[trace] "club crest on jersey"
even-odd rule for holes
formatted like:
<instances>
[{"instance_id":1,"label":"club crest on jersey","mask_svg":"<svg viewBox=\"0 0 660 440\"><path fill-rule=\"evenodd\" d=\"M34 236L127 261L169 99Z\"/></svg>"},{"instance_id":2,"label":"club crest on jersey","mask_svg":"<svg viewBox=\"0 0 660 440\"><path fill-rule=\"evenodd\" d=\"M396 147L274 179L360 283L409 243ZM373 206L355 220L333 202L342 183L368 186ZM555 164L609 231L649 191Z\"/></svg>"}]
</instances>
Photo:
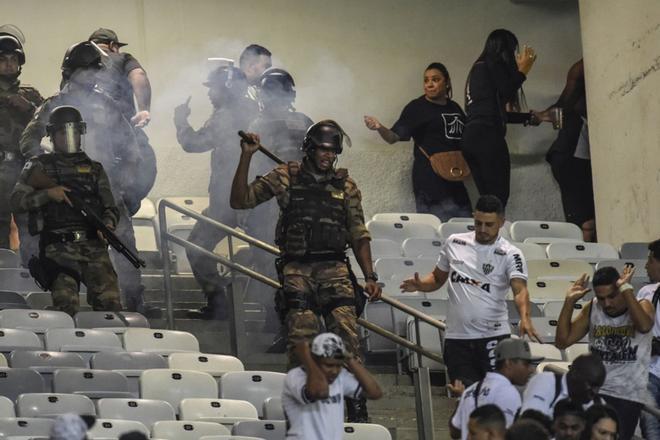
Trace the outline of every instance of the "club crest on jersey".
<instances>
[{"instance_id":1,"label":"club crest on jersey","mask_svg":"<svg viewBox=\"0 0 660 440\"><path fill-rule=\"evenodd\" d=\"M496 255L505 256L506 254L507 253L503 250L498 248L497 249L496 248L494 252Z\"/></svg>"},{"instance_id":2,"label":"club crest on jersey","mask_svg":"<svg viewBox=\"0 0 660 440\"><path fill-rule=\"evenodd\" d=\"M494 270L494 266L488 263L486 263L482 265L483 274L488 275Z\"/></svg>"}]
</instances>

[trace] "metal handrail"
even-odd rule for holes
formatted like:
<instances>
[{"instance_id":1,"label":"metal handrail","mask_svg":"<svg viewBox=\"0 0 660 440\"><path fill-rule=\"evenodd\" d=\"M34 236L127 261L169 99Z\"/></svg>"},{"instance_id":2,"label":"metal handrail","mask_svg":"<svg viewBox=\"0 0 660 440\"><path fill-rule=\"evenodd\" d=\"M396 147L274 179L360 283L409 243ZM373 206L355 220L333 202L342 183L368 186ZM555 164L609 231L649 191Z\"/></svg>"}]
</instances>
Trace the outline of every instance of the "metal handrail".
<instances>
[{"instance_id":1,"label":"metal handrail","mask_svg":"<svg viewBox=\"0 0 660 440\"><path fill-rule=\"evenodd\" d=\"M561 367L561 366L553 364L549 364L544 366L543 370L552 372L558 374L564 374L568 372L568 370ZM660 408L656 407L646 404L643 405L642 410L654 416L660 420Z\"/></svg>"}]
</instances>

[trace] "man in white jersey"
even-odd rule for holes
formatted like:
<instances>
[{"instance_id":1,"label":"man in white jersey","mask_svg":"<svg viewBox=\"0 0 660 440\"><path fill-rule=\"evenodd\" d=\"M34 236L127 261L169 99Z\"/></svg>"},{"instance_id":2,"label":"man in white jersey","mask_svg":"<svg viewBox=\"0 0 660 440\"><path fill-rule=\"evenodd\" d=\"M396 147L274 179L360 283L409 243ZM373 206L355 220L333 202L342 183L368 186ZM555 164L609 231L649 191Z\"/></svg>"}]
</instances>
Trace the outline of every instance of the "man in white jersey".
<instances>
[{"instance_id":1,"label":"man in white jersey","mask_svg":"<svg viewBox=\"0 0 660 440\"><path fill-rule=\"evenodd\" d=\"M356 399L363 396L369 399L380 399L382 395L381 387L360 362L348 354L340 337L333 333L321 333L314 338L310 347L307 342L300 342L295 346L296 354L302 365L289 371L286 377L282 397L282 404L289 423L286 439L313 440L343 440L344 404L344 397Z\"/></svg>"},{"instance_id":2,"label":"man in white jersey","mask_svg":"<svg viewBox=\"0 0 660 440\"><path fill-rule=\"evenodd\" d=\"M646 270L651 284L645 286L638 292L638 297L650 297L653 305L656 309L655 316L655 320L652 333L653 334L650 369L649 367L648 389L653 397L652 403L657 407L660 406L660 316L657 305L660 298L660 238L649 244L649 252L646 266ZM660 421L654 416L645 412L642 414L641 425L644 438L651 440L660 440Z\"/></svg>"},{"instance_id":3,"label":"man in white jersey","mask_svg":"<svg viewBox=\"0 0 660 440\"><path fill-rule=\"evenodd\" d=\"M604 400L616 410L620 418L619 429L619 440L629 440L633 435L643 406L646 401L649 365L650 361L654 310L651 296L642 297L635 295L633 288L629 283L635 269L631 266L626 266L621 276L614 267L603 267L595 272L592 283L595 293L595 298L583 308L577 317L571 321L574 304L588 292L588 277L585 273L569 288L558 320L555 344L560 349L567 348L589 334L590 351L599 355L602 359L608 374L600 391Z\"/></svg>"},{"instance_id":4,"label":"man in white jersey","mask_svg":"<svg viewBox=\"0 0 660 440\"><path fill-rule=\"evenodd\" d=\"M499 341L510 336L511 331L506 301L506 295L511 287L520 316L520 336L527 335L534 340L540 340L531 322L526 263L522 252L501 236L499 232L505 221L503 204L495 196L485 195L480 197L475 207L474 218L475 231L450 235L441 248L437 265L432 272L422 277L418 273L401 284L401 290L405 292L423 291L428 292L436 290L449 281L449 301L447 314L444 358L451 382L461 381L466 386L483 378L486 373L494 368L493 350Z\"/></svg>"},{"instance_id":5,"label":"man in white jersey","mask_svg":"<svg viewBox=\"0 0 660 440\"><path fill-rule=\"evenodd\" d=\"M451 438L464 440L468 438L468 421L473 410L484 405L493 404L500 408L504 415L507 428L512 424L521 406L521 396L516 386L524 386L534 372L537 363L544 359L540 357L532 357L528 341L520 339L513 339L509 338L499 341L494 350L496 367L496 371L486 373L483 379L466 388L452 417L449 424Z\"/></svg>"}]
</instances>

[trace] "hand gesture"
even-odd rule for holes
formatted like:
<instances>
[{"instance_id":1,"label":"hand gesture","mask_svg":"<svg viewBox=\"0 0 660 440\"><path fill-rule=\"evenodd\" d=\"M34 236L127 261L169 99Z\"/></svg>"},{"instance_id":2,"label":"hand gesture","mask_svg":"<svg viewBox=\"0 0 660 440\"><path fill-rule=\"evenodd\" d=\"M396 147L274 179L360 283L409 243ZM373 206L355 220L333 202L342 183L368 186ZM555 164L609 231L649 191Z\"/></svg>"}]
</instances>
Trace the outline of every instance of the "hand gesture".
<instances>
[{"instance_id":1,"label":"hand gesture","mask_svg":"<svg viewBox=\"0 0 660 440\"><path fill-rule=\"evenodd\" d=\"M517 54L516 59L517 66L519 71L526 75L528 74L532 67L537 57L534 49L524 44L522 51Z\"/></svg>"},{"instance_id":2,"label":"hand gesture","mask_svg":"<svg viewBox=\"0 0 660 440\"><path fill-rule=\"evenodd\" d=\"M528 336L531 341L536 342L542 342L540 335L538 334L531 321L532 320L527 317L520 320L519 325L519 336L524 339L524 336Z\"/></svg>"},{"instance_id":3,"label":"hand gesture","mask_svg":"<svg viewBox=\"0 0 660 440\"><path fill-rule=\"evenodd\" d=\"M616 283L617 289L621 287L623 285L630 282L635 272L635 268L633 264L629 263L627 263L624 267L622 273L620 277L617 281Z\"/></svg>"},{"instance_id":4,"label":"hand gesture","mask_svg":"<svg viewBox=\"0 0 660 440\"><path fill-rule=\"evenodd\" d=\"M68 188L62 185L58 186L47 189L47 194L50 199L58 203L65 202L70 206L73 206L71 200L67 197L66 193L72 191Z\"/></svg>"},{"instance_id":5,"label":"hand gesture","mask_svg":"<svg viewBox=\"0 0 660 440\"><path fill-rule=\"evenodd\" d=\"M461 397L464 392L466 387L465 386L460 379L456 379L453 383L449 383L448 382L447 387L451 393L452 397Z\"/></svg>"},{"instance_id":6,"label":"hand gesture","mask_svg":"<svg viewBox=\"0 0 660 440\"><path fill-rule=\"evenodd\" d=\"M381 129L382 125L379 121L379 120L372 116L369 116L365 115L364 118L365 125L371 130L376 130Z\"/></svg>"},{"instance_id":7,"label":"hand gesture","mask_svg":"<svg viewBox=\"0 0 660 440\"><path fill-rule=\"evenodd\" d=\"M136 113L131 119L131 123L133 123L135 127L142 128L146 126L150 121L150 112L145 110Z\"/></svg>"},{"instance_id":8,"label":"hand gesture","mask_svg":"<svg viewBox=\"0 0 660 440\"><path fill-rule=\"evenodd\" d=\"M191 100L191 96L189 96L185 102L175 107L174 112L174 117L175 123L179 123L187 120L187 119L191 113L191 110L189 105Z\"/></svg>"},{"instance_id":9,"label":"hand gesture","mask_svg":"<svg viewBox=\"0 0 660 440\"><path fill-rule=\"evenodd\" d=\"M23 112L31 111L34 107L32 103L24 97L20 95L16 94L7 97L6 99L9 104L10 105Z\"/></svg>"},{"instance_id":10,"label":"hand gesture","mask_svg":"<svg viewBox=\"0 0 660 440\"><path fill-rule=\"evenodd\" d=\"M376 282L372 280L368 280L365 284L364 289L365 293L367 293L369 297L369 301L372 302L377 300L381 297L382 291L382 287Z\"/></svg>"},{"instance_id":11,"label":"hand gesture","mask_svg":"<svg viewBox=\"0 0 660 440\"><path fill-rule=\"evenodd\" d=\"M258 134L252 133L246 133L246 136L251 140L247 141L242 138L240 143L243 154L244 153L251 155L255 153L261 145L260 142L260 138Z\"/></svg>"},{"instance_id":12,"label":"hand gesture","mask_svg":"<svg viewBox=\"0 0 660 440\"><path fill-rule=\"evenodd\" d=\"M566 294L566 299L571 301L576 302L583 298L590 290L587 286L589 282L589 277L585 272L579 279L574 282L568 290Z\"/></svg>"},{"instance_id":13,"label":"hand gesture","mask_svg":"<svg viewBox=\"0 0 660 440\"><path fill-rule=\"evenodd\" d=\"M422 287L422 283L418 272L415 273L413 278L409 278L405 280L400 284L400 288L402 292L415 292L421 290Z\"/></svg>"}]
</instances>

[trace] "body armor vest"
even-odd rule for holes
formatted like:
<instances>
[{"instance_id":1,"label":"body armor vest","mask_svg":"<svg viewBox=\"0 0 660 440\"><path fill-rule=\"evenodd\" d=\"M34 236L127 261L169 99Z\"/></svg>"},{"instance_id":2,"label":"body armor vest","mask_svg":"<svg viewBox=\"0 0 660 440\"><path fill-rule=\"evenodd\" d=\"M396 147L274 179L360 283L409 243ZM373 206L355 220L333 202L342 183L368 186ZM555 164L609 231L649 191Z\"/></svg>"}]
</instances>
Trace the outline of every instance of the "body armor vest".
<instances>
[{"instance_id":1,"label":"body armor vest","mask_svg":"<svg viewBox=\"0 0 660 440\"><path fill-rule=\"evenodd\" d=\"M294 162L289 164L290 181L288 206L281 212L276 242L286 258L322 257L324 254L329 256L343 254L349 243L349 233L347 225L348 209L347 197L344 189L347 173L343 170L338 170L335 177L328 182L317 183L311 175L299 172L299 164ZM334 188L329 189L328 184Z\"/></svg>"},{"instance_id":2,"label":"body armor vest","mask_svg":"<svg viewBox=\"0 0 660 440\"><path fill-rule=\"evenodd\" d=\"M98 181L100 174L100 167L95 163L84 153L77 154L64 156L59 154L43 155L40 160L44 166L46 174L59 184L68 187L78 197L94 212L101 218L104 210L98 193ZM81 213L64 202L60 203L50 202L42 207L44 226L44 231L63 230L85 230L90 229L89 223Z\"/></svg>"},{"instance_id":3,"label":"body armor vest","mask_svg":"<svg viewBox=\"0 0 660 440\"><path fill-rule=\"evenodd\" d=\"M22 133L34 113L34 109L27 111L22 111L6 103L5 100L14 95L19 95L32 103L36 107L41 104L42 98L35 89L31 87L19 87L18 81L10 85L0 79L0 151L4 152L19 153L19 140Z\"/></svg>"}]
</instances>

